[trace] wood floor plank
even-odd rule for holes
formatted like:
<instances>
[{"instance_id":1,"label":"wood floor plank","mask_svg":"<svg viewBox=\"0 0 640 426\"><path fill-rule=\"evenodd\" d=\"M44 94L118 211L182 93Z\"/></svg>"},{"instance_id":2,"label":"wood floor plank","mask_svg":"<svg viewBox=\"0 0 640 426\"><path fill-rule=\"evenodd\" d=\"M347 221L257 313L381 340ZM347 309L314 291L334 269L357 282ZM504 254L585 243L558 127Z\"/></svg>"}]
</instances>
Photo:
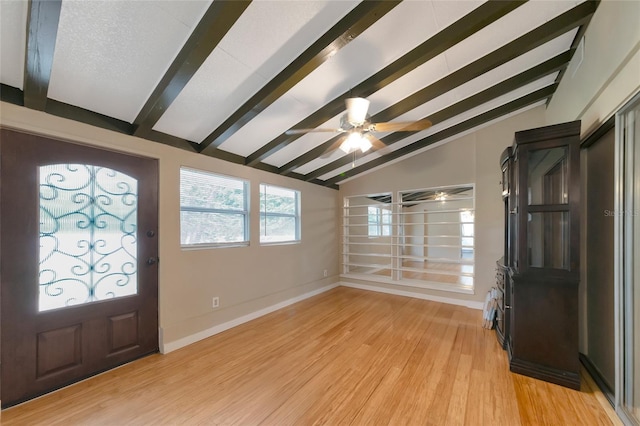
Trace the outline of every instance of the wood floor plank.
<instances>
[{"instance_id":1,"label":"wood floor plank","mask_svg":"<svg viewBox=\"0 0 640 426\"><path fill-rule=\"evenodd\" d=\"M472 358L471 355L461 354L457 367L457 371L455 377L453 385L445 424L450 425L464 425L466 416L468 392L467 391L469 386L472 362Z\"/></svg>"},{"instance_id":2,"label":"wood floor plank","mask_svg":"<svg viewBox=\"0 0 640 426\"><path fill-rule=\"evenodd\" d=\"M156 425L175 424L198 425L414 425L520 425L559 424L603 425L616 424L612 414L602 407L599 394L587 382L579 392L509 372L507 355L498 344L493 331L482 329L482 312L462 307L343 287L339 287L166 355L153 355L2 412L2 425Z\"/></svg>"}]
</instances>

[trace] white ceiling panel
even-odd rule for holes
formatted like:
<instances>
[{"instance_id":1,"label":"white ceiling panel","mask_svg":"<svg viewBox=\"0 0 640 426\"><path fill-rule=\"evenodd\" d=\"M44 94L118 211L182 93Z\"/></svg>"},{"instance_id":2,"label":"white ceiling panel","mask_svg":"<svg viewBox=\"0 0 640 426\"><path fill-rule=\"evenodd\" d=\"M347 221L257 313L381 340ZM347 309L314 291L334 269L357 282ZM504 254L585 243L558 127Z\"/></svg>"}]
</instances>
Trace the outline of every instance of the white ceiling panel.
<instances>
[{"instance_id":1,"label":"white ceiling panel","mask_svg":"<svg viewBox=\"0 0 640 426\"><path fill-rule=\"evenodd\" d=\"M125 121L132 122L208 7L209 1L188 1L167 5L162 1L62 1L59 26L48 97ZM190 16L190 25L183 22ZM173 13L176 9L181 9L179 13Z\"/></svg>"},{"instance_id":2,"label":"white ceiling panel","mask_svg":"<svg viewBox=\"0 0 640 426\"><path fill-rule=\"evenodd\" d=\"M281 97L260 114L261 119L255 119L245 126L224 142L221 146L224 150L243 156L247 156L256 150L274 137L284 132L290 128L292 124L292 117L299 117L304 118L315 111L310 105L301 102L287 93Z\"/></svg>"},{"instance_id":3,"label":"white ceiling panel","mask_svg":"<svg viewBox=\"0 0 640 426\"><path fill-rule=\"evenodd\" d=\"M355 1L334 2L322 1L254 1L227 34L156 124L153 129L199 143L254 94L356 5Z\"/></svg>"},{"instance_id":4,"label":"white ceiling panel","mask_svg":"<svg viewBox=\"0 0 640 426\"><path fill-rule=\"evenodd\" d=\"M544 62L569 49L577 31L576 29L558 37L484 74L459 86L455 90L459 99L463 99L516 75Z\"/></svg>"},{"instance_id":5,"label":"white ceiling panel","mask_svg":"<svg viewBox=\"0 0 640 426\"><path fill-rule=\"evenodd\" d=\"M400 101L427 86L439 80L448 74L448 69L444 53L437 56L374 93L367 98L371 101L371 106L370 110L375 114Z\"/></svg>"},{"instance_id":6,"label":"white ceiling panel","mask_svg":"<svg viewBox=\"0 0 640 426\"><path fill-rule=\"evenodd\" d=\"M491 52L541 25L560 14L572 8L578 1L559 1L555 2L545 1L530 1L505 16L449 49L445 54L451 71L456 70Z\"/></svg>"},{"instance_id":7,"label":"white ceiling panel","mask_svg":"<svg viewBox=\"0 0 640 426\"><path fill-rule=\"evenodd\" d=\"M193 28L197 25L197 21L202 17L211 4L213 0L182 0L176 1L160 0L156 1L152 0L157 8L164 10L166 14L188 27ZM130 0L117 0L120 1L132 1ZM144 1L151 1L149 0L141 0Z\"/></svg>"},{"instance_id":8,"label":"white ceiling panel","mask_svg":"<svg viewBox=\"0 0 640 426\"><path fill-rule=\"evenodd\" d=\"M452 24L475 9L486 1L482 0L460 0L458 1L436 1L432 2L435 19L439 28L442 29Z\"/></svg>"},{"instance_id":9,"label":"white ceiling panel","mask_svg":"<svg viewBox=\"0 0 640 426\"><path fill-rule=\"evenodd\" d=\"M548 86L554 83L557 73L555 73L537 80L501 96L496 98L449 119L435 124L430 128L422 132L419 132L391 146L393 151L404 146L408 145L411 141L415 141L448 128L461 122L474 117L538 90Z\"/></svg>"},{"instance_id":10,"label":"white ceiling panel","mask_svg":"<svg viewBox=\"0 0 640 426\"><path fill-rule=\"evenodd\" d=\"M255 87L259 87L264 83L264 79L258 75L253 73L251 69L234 58L222 49L215 49L207 59L167 110L153 128L155 130L196 142L202 141L214 128L211 123L220 123L238 106L226 100L240 98L245 100L253 94Z\"/></svg>"},{"instance_id":11,"label":"white ceiling panel","mask_svg":"<svg viewBox=\"0 0 640 426\"><path fill-rule=\"evenodd\" d=\"M356 0L333 2L328 0L320 1L287 1L255 0L234 26L232 30L220 43L220 47L226 51L231 53L240 61L253 69L264 78L270 80L281 71L316 40L360 3Z\"/></svg>"},{"instance_id":12,"label":"white ceiling panel","mask_svg":"<svg viewBox=\"0 0 640 426\"><path fill-rule=\"evenodd\" d=\"M375 24L342 49L332 58L312 73L290 91L292 95L305 102L315 102L324 103L349 90L365 79L411 50L439 31L435 19L432 2L423 1L419 2L403 2L392 10ZM419 16L422 18L407 22L406 16ZM403 30L401 34L397 33L400 26Z\"/></svg>"},{"instance_id":13,"label":"white ceiling panel","mask_svg":"<svg viewBox=\"0 0 640 426\"><path fill-rule=\"evenodd\" d=\"M7 85L21 89L23 88L26 41L27 1L6 1L4 0L0 2L0 82Z\"/></svg>"},{"instance_id":14,"label":"white ceiling panel","mask_svg":"<svg viewBox=\"0 0 640 426\"><path fill-rule=\"evenodd\" d=\"M280 167L297 157L325 142L339 133L309 133L304 135L285 147L263 160L265 163L279 167ZM340 118L342 114L334 117L319 127L324 128L338 128L340 125Z\"/></svg>"}]
</instances>

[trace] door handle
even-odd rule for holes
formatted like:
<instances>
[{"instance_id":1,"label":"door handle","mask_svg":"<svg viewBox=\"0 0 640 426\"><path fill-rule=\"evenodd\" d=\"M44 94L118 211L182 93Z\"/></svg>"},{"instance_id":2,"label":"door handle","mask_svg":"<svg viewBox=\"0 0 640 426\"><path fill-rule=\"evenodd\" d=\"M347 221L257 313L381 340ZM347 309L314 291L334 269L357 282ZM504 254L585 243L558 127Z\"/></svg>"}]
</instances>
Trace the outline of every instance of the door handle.
<instances>
[{"instance_id":1,"label":"door handle","mask_svg":"<svg viewBox=\"0 0 640 426\"><path fill-rule=\"evenodd\" d=\"M151 257L149 258L148 258L146 263L149 265L153 265L159 262L159 258Z\"/></svg>"}]
</instances>

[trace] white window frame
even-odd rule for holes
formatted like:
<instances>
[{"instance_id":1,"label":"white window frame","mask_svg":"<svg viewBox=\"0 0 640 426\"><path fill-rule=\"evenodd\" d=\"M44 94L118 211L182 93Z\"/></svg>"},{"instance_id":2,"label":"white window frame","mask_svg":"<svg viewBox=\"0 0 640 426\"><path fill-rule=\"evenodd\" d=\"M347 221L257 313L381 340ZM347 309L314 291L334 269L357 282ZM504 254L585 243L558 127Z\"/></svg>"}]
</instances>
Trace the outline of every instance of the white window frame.
<instances>
[{"instance_id":1,"label":"white window frame","mask_svg":"<svg viewBox=\"0 0 640 426\"><path fill-rule=\"evenodd\" d=\"M250 241L249 225L250 219L249 201L250 189L249 181L241 178L216 173L183 166L180 169L180 182L182 182L183 177L181 172L185 171L215 178L221 178L239 182L243 187L243 193L244 209L226 209L202 207L196 207L184 206L180 202L180 226L181 232L183 226L182 211L201 212L223 214L227 214L235 216L241 216L243 219L243 241L225 242L215 241L200 243L182 243L182 235L180 236L181 242L181 248L186 249L216 248L223 247L244 247L249 245Z\"/></svg>"},{"instance_id":2,"label":"white window frame","mask_svg":"<svg viewBox=\"0 0 640 426\"><path fill-rule=\"evenodd\" d=\"M464 254L465 251L470 251L475 256L475 214L473 210L464 210L460 212L461 230L461 254ZM471 244L466 243L470 238Z\"/></svg>"},{"instance_id":3,"label":"white window frame","mask_svg":"<svg viewBox=\"0 0 640 426\"><path fill-rule=\"evenodd\" d=\"M280 186L264 183L259 184L260 196L260 245L270 245L293 244L301 242L301 195L300 191ZM295 221L295 232L294 239L280 240L274 240L268 241L262 239L267 236L263 234L262 223L269 217L276 217L293 218ZM271 212L262 210L267 205L262 200L265 188L273 188L284 191L292 192L295 197L295 212L293 213Z\"/></svg>"}]
</instances>

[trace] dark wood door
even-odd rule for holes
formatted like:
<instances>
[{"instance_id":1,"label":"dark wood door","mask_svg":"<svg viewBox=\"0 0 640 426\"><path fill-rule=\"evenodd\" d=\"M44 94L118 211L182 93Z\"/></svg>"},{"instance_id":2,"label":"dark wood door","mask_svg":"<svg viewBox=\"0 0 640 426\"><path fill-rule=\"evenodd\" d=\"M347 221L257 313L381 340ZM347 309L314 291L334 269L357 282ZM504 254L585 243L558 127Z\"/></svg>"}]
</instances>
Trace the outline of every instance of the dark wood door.
<instances>
[{"instance_id":1,"label":"dark wood door","mask_svg":"<svg viewBox=\"0 0 640 426\"><path fill-rule=\"evenodd\" d=\"M4 407L20 402L158 350L157 268L158 198L158 166L156 160L118 153L3 129L0 136L0 199L1 259L0 263L1 299L1 399Z\"/></svg>"}]
</instances>

